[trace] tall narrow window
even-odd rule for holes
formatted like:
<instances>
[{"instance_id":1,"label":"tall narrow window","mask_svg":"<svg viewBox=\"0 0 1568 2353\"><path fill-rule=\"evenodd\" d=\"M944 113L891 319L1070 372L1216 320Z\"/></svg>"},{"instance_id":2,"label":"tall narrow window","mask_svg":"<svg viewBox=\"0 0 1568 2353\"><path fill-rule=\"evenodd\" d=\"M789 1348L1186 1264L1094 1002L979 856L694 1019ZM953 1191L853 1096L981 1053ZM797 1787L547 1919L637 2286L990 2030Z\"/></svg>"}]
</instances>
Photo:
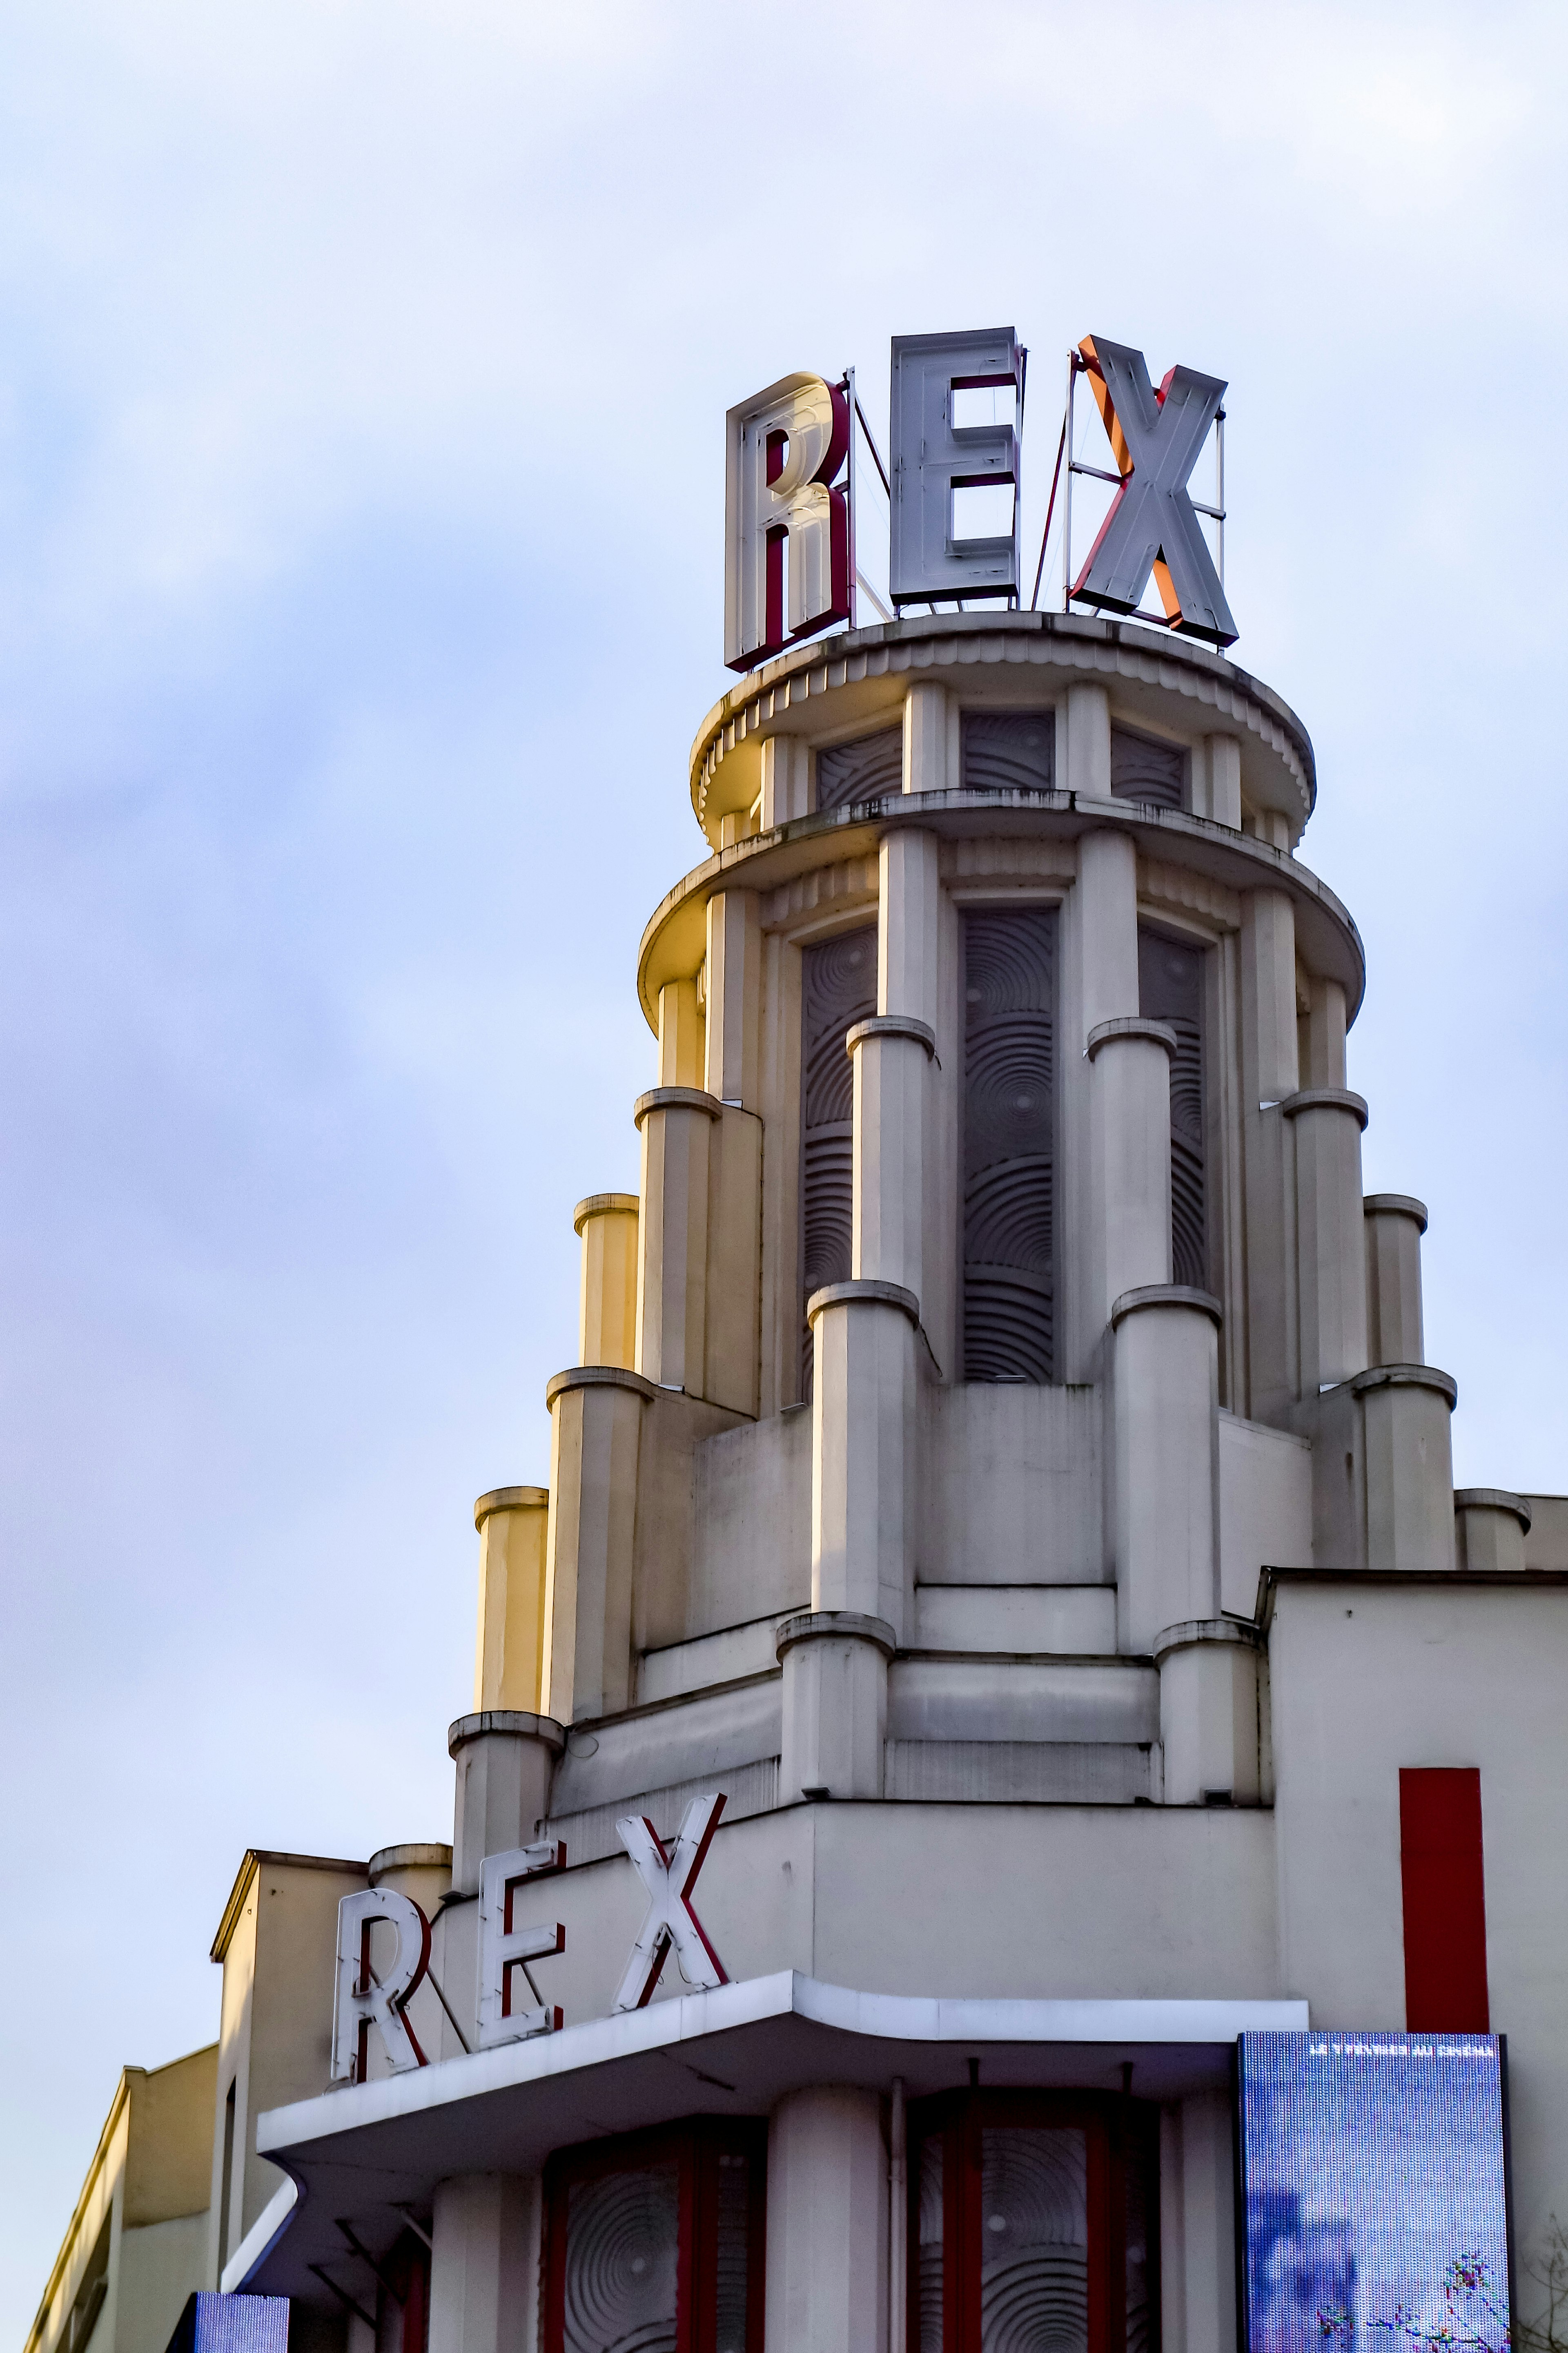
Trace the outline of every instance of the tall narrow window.
<instances>
[{"instance_id":1,"label":"tall narrow window","mask_svg":"<svg viewBox=\"0 0 1568 2353\"><path fill-rule=\"evenodd\" d=\"M805 948L802 957L802 1397L811 1396L812 1342L805 1322L805 1305L816 1290L850 1278L852 1225L853 1073L844 1039L853 1023L875 1015L877 1005L877 929L868 924Z\"/></svg>"},{"instance_id":2,"label":"tall narrow window","mask_svg":"<svg viewBox=\"0 0 1568 2353\"><path fill-rule=\"evenodd\" d=\"M762 2353L765 2125L697 2118L671 2130L633 2136L562 2153L551 2160L546 2178L545 2353Z\"/></svg>"},{"instance_id":3,"label":"tall narrow window","mask_svg":"<svg viewBox=\"0 0 1568 2353\"><path fill-rule=\"evenodd\" d=\"M1170 1071L1173 1278L1177 1284L1210 1291L1205 1173L1204 1066L1202 1010L1203 951L1140 926L1139 942L1141 1015L1165 1023L1174 1030L1178 1043Z\"/></svg>"},{"instance_id":4,"label":"tall narrow window","mask_svg":"<svg viewBox=\"0 0 1568 2353\"><path fill-rule=\"evenodd\" d=\"M1158 2112L1145 2104L1088 2094L981 2092L922 2104L910 2112L916 2148L910 2184L910 2353L1149 2353L1158 2340L1157 2225Z\"/></svg>"},{"instance_id":5,"label":"tall narrow window","mask_svg":"<svg viewBox=\"0 0 1568 2353\"><path fill-rule=\"evenodd\" d=\"M1407 2031L1489 2032L1489 2006L1487 1966L1480 1776L1476 1768L1423 1768L1400 1770L1401 1865Z\"/></svg>"},{"instance_id":6,"label":"tall narrow window","mask_svg":"<svg viewBox=\"0 0 1568 2353\"><path fill-rule=\"evenodd\" d=\"M965 1380L1046 1383L1054 1377L1054 1202L1056 910L973 912L964 918L965 1030L963 1357Z\"/></svg>"},{"instance_id":7,"label":"tall narrow window","mask_svg":"<svg viewBox=\"0 0 1568 2353\"><path fill-rule=\"evenodd\" d=\"M225 2103L220 2186L219 2234L219 2273L236 2250L230 2244L234 2155L237 2105L237 2079L230 2083Z\"/></svg>"}]
</instances>

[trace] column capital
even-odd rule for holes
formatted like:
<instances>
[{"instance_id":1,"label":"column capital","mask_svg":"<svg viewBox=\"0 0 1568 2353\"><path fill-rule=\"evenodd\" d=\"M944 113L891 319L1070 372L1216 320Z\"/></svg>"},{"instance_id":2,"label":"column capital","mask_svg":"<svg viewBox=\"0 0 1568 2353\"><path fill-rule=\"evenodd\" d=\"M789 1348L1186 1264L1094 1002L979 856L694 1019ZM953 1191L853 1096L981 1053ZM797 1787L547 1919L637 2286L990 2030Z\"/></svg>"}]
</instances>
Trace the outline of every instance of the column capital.
<instances>
[{"instance_id":1,"label":"column capital","mask_svg":"<svg viewBox=\"0 0 1568 2353\"><path fill-rule=\"evenodd\" d=\"M1415 1198L1392 1193L1381 1193L1363 1197L1363 1216L1397 1215L1411 1219L1424 1234L1430 1219L1426 1205Z\"/></svg>"},{"instance_id":2,"label":"column capital","mask_svg":"<svg viewBox=\"0 0 1568 2353\"><path fill-rule=\"evenodd\" d=\"M846 1050L852 1058L857 1048L867 1039L883 1037L909 1039L922 1045L930 1060L937 1060L935 1030L931 1025L911 1015L888 1014L869 1017L851 1026L846 1034Z\"/></svg>"},{"instance_id":3,"label":"column capital","mask_svg":"<svg viewBox=\"0 0 1568 2353\"><path fill-rule=\"evenodd\" d=\"M539 1740L557 1754L565 1746L565 1728L554 1719L522 1711L508 1710L485 1710L461 1716L450 1725L447 1736L448 1754L455 1758L461 1747L475 1740L494 1735Z\"/></svg>"},{"instance_id":4,"label":"column capital","mask_svg":"<svg viewBox=\"0 0 1568 2353\"><path fill-rule=\"evenodd\" d=\"M1362 1131L1368 1125L1369 1107L1364 1098L1352 1091L1341 1089L1310 1089L1297 1092L1282 1099L1276 1106L1284 1119L1290 1119L1307 1112L1325 1109L1343 1111L1354 1115Z\"/></svg>"},{"instance_id":5,"label":"column capital","mask_svg":"<svg viewBox=\"0 0 1568 2353\"><path fill-rule=\"evenodd\" d=\"M546 1509L549 1503L549 1488L530 1485L502 1487L480 1495L474 1504L474 1521L476 1529L482 1528L486 1519L493 1513L520 1509Z\"/></svg>"},{"instance_id":6,"label":"column capital","mask_svg":"<svg viewBox=\"0 0 1568 2353\"><path fill-rule=\"evenodd\" d=\"M876 1279L860 1278L826 1286L810 1295L806 1308L807 1324L812 1325L826 1309L842 1304L868 1303L891 1306L902 1312L918 1329L920 1323L920 1303L915 1293L902 1286Z\"/></svg>"},{"instance_id":7,"label":"column capital","mask_svg":"<svg viewBox=\"0 0 1568 2353\"><path fill-rule=\"evenodd\" d=\"M1128 1016L1101 1021L1089 1030L1084 1052L1091 1063L1104 1046L1122 1039L1144 1039L1161 1045L1173 1060L1179 1048L1175 1030L1167 1024L1150 1018Z\"/></svg>"},{"instance_id":8,"label":"column capital","mask_svg":"<svg viewBox=\"0 0 1568 2353\"><path fill-rule=\"evenodd\" d=\"M1112 1304L1109 1320L1113 1330L1131 1314L1152 1309L1193 1309L1208 1316L1217 1326L1223 1324L1223 1311L1219 1299L1201 1289L1186 1285L1164 1284L1141 1286L1121 1293Z\"/></svg>"},{"instance_id":9,"label":"column capital","mask_svg":"<svg viewBox=\"0 0 1568 2353\"><path fill-rule=\"evenodd\" d=\"M649 1090L636 1100L633 1109L634 1124L639 1129L647 1117L654 1111L682 1108L703 1113L714 1120L721 1119L724 1106L721 1101L704 1090L682 1086L667 1086Z\"/></svg>"},{"instance_id":10,"label":"column capital","mask_svg":"<svg viewBox=\"0 0 1568 2353\"><path fill-rule=\"evenodd\" d=\"M796 1612L780 1621L775 1632L775 1651L781 1660L787 1650L801 1642L824 1639L848 1639L870 1641L889 1657L898 1650L895 1630L881 1618L858 1611L827 1609Z\"/></svg>"},{"instance_id":11,"label":"column capital","mask_svg":"<svg viewBox=\"0 0 1568 2353\"><path fill-rule=\"evenodd\" d=\"M584 1366L568 1368L551 1377L546 1386L545 1399L547 1410L552 1406L557 1397L568 1390L603 1387L627 1388L644 1401L651 1401L658 1393L658 1385L631 1369L614 1366Z\"/></svg>"},{"instance_id":12,"label":"column capital","mask_svg":"<svg viewBox=\"0 0 1568 2353\"><path fill-rule=\"evenodd\" d=\"M1528 1533L1532 1525L1532 1514L1528 1502L1523 1496L1511 1492L1479 1487L1454 1490L1455 1511L1476 1509L1491 1509L1510 1514L1518 1520L1523 1532Z\"/></svg>"},{"instance_id":13,"label":"column capital","mask_svg":"<svg viewBox=\"0 0 1568 2353\"><path fill-rule=\"evenodd\" d=\"M1457 1383L1452 1376L1437 1368L1420 1365L1404 1364L1371 1367L1352 1377L1348 1384L1353 1395L1360 1397L1378 1388L1405 1387L1426 1388L1444 1396L1451 1413L1457 1406Z\"/></svg>"},{"instance_id":14,"label":"column capital","mask_svg":"<svg viewBox=\"0 0 1568 2353\"><path fill-rule=\"evenodd\" d=\"M580 1236L584 1226L591 1218L615 1214L638 1215L640 1210L639 1197L634 1194L604 1193L587 1197L576 1205L573 1213L574 1230ZM655 1092L685 1092L697 1091L677 1090L656 1090Z\"/></svg>"}]
</instances>

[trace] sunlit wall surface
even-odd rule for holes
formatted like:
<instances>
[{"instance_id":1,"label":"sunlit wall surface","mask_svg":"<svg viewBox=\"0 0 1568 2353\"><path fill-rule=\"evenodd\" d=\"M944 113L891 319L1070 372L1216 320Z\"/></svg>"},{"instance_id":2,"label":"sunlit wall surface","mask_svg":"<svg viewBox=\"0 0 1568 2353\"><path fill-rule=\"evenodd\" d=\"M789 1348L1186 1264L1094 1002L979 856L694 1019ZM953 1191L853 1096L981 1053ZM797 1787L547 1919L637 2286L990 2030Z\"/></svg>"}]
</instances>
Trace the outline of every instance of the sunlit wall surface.
<instances>
[{"instance_id":1,"label":"sunlit wall surface","mask_svg":"<svg viewBox=\"0 0 1568 2353\"><path fill-rule=\"evenodd\" d=\"M1326 2348L1469 2348L1469 2353L1496 2353L1509 2342L1509 2274L1503 2121L1503 2044L1487 2034L1251 2033L1240 2038L1242 2177L1245 2209L1245 2295L1248 2353L1326 2353Z\"/></svg>"}]
</instances>

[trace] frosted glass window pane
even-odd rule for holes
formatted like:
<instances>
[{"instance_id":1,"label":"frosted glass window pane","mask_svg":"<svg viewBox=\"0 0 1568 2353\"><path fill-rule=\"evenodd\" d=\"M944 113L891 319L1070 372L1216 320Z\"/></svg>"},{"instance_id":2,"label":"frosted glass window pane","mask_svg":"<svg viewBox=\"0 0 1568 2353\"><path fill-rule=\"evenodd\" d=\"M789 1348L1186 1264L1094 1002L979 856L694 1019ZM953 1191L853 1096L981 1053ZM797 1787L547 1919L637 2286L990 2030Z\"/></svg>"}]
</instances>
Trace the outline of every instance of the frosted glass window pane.
<instances>
[{"instance_id":1,"label":"frosted glass window pane","mask_svg":"<svg viewBox=\"0 0 1568 2353\"><path fill-rule=\"evenodd\" d=\"M716 2224L717 2312L716 2353L746 2353L750 2197L749 2163L744 2154L724 2151L719 2154Z\"/></svg>"},{"instance_id":2,"label":"frosted glass window pane","mask_svg":"<svg viewBox=\"0 0 1568 2353\"><path fill-rule=\"evenodd\" d=\"M565 2272L563 2342L566 2353L675 2353L677 2323L679 2207L679 2170L674 2158L661 2164L572 2184L569 2194Z\"/></svg>"},{"instance_id":3,"label":"frosted glass window pane","mask_svg":"<svg viewBox=\"0 0 1568 2353\"><path fill-rule=\"evenodd\" d=\"M987 2128L982 2132L981 2257L981 2344L984 2353L1088 2353L1088 2142L1082 2127L1040 2128Z\"/></svg>"}]
</instances>

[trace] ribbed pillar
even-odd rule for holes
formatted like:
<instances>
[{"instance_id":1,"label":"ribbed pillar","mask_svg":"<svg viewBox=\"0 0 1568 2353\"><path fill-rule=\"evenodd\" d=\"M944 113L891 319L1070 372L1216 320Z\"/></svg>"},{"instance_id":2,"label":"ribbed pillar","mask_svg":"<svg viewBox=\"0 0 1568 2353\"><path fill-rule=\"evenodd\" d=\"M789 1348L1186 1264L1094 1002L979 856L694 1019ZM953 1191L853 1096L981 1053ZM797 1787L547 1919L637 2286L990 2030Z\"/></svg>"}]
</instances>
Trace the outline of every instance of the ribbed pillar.
<instances>
[{"instance_id":1,"label":"ribbed pillar","mask_svg":"<svg viewBox=\"0 0 1568 2353\"><path fill-rule=\"evenodd\" d=\"M1181 1622L1218 1619L1218 1511L1217 1302L1199 1290L1161 1284L1131 1291L1115 1301L1110 1316L1114 1334L1114 1479L1119 1646L1123 1651L1150 1652L1159 1633Z\"/></svg>"},{"instance_id":2,"label":"ribbed pillar","mask_svg":"<svg viewBox=\"0 0 1568 2353\"><path fill-rule=\"evenodd\" d=\"M917 1302L910 1292L890 1283L864 1280L827 1286L808 1301L807 1314L814 1336L812 1580L813 1609L847 1609L886 1620L902 1640L912 1518Z\"/></svg>"},{"instance_id":3,"label":"ribbed pillar","mask_svg":"<svg viewBox=\"0 0 1568 2353\"><path fill-rule=\"evenodd\" d=\"M546 1402L552 1412L551 1507L547 1567L542 1692L546 1714L563 1723L581 1722L628 1705L631 1695L631 1604L638 1461L642 1414L655 1390L635 1371L592 1366L558 1373L546 1387Z\"/></svg>"},{"instance_id":4,"label":"ribbed pillar","mask_svg":"<svg viewBox=\"0 0 1568 2353\"><path fill-rule=\"evenodd\" d=\"M479 1609L474 1703L476 1709L519 1709L536 1712L542 1704L548 1536L549 1490L534 1486L498 1488L477 1499L474 1520L480 1537Z\"/></svg>"},{"instance_id":5,"label":"ribbed pillar","mask_svg":"<svg viewBox=\"0 0 1568 2353\"><path fill-rule=\"evenodd\" d=\"M440 2182L434 2192L428 2353L533 2353L537 2343L541 2235L541 2185L537 2177L481 2174L458 2176Z\"/></svg>"},{"instance_id":6,"label":"ribbed pillar","mask_svg":"<svg viewBox=\"0 0 1568 2353\"><path fill-rule=\"evenodd\" d=\"M723 1113L718 1100L698 1088L665 1086L643 1094L633 1108L641 1138L642 1158L637 1370L655 1385L703 1395L706 1336L706 1303L711 1129Z\"/></svg>"},{"instance_id":7,"label":"ribbed pillar","mask_svg":"<svg viewBox=\"0 0 1568 2353\"><path fill-rule=\"evenodd\" d=\"M576 1204L573 1225L582 1242L579 1347L580 1363L633 1367L636 1362L639 1202L637 1196L608 1192L593 1196Z\"/></svg>"},{"instance_id":8,"label":"ribbed pillar","mask_svg":"<svg viewBox=\"0 0 1568 2353\"><path fill-rule=\"evenodd\" d=\"M1426 1205L1414 1198L1394 1194L1365 1196L1363 1204L1365 1241L1369 1365L1423 1364L1425 1357L1421 1241L1429 1219Z\"/></svg>"},{"instance_id":9,"label":"ribbed pillar","mask_svg":"<svg viewBox=\"0 0 1568 2353\"><path fill-rule=\"evenodd\" d=\"M1308 1399L1363 1371L1368 1363L1366 1260L1360 1140L1368 1114L1363 1098L1344 1089L1319 1089L1294 1093L1279 1106L1293 1138L1297 1284L1298 1395Z\"/></svg>"},{"instance_id":10,"label":"ribbed pillar","mask_svg":"<svg viewBox=\"0 0 1568 2353\"><path fill-rule=\"evenodd\" d=\"M1167 1804L1258 1803L1260 1796L1259 1640L1251 1627L1212 1617L1168 1626L1156 1638L1152 1650L1159 1671L1163 1801Z\"/></svg>"}]
</instances>

